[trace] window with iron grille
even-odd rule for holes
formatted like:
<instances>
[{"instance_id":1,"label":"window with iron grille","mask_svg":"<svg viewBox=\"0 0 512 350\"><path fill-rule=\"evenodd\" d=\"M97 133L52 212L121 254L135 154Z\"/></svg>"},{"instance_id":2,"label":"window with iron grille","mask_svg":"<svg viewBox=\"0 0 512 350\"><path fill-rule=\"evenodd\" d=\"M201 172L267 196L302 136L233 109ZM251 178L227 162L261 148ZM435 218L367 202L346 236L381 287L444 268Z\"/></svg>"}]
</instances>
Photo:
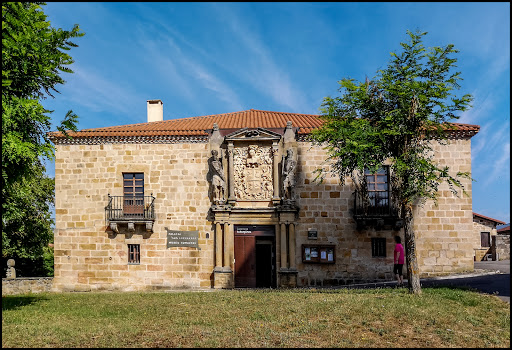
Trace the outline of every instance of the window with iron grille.
<instances>
[{"instance_id":1,"label":"window with iron grille","mask_svg":"<svg viewBox=\"0 0 512 350\"><path fill-rule=\"evenodd\" d=\"M131 264L140 264L140 244L128 244L128 263Z\"/></svg>"},{"instance_id":2,"label":"window with iron grille","mask_svg":"<svg viewBox=\"0 0 512 350\"><path fill-rule=\"evenodd\" d=\"M481 247L490 247L490 232L481 232Z\"/></svg>"},{"instance_id":3,"label":"window with iron grille","mask_svg":"<svg viewBox=\"0 0 512 350\"><path fill-rule=\"evenodd\" d=\"M386 257L386 239L384 238L371 238L372 257Z\"/></svg>"}]
</instances>

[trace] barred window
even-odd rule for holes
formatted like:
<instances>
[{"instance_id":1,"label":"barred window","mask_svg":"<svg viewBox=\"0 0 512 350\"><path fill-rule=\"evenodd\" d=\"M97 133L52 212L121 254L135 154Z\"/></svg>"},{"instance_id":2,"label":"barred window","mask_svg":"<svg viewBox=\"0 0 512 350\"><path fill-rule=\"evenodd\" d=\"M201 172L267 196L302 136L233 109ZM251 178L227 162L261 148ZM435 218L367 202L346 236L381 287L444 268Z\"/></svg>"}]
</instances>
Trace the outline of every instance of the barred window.
<instances>
[{"instance_id":1,"label":"barred window","mask_svg":"<svg viewBox=\"0 0 512 350\"><path fill-rule=\"evenodd\" d=\"M386 239L384 238L371 238L372 257L386 257Z\"/></svg>"},{"instance_id":2,"label":"barred window","mask_svg":"<svg viewBox=\"0 0 512 350\"><path fill-rule=\"evenodd\" d=\"M140 264L140 244L128 244L128 263L131 264Z\"/></svg>"}]
</instances>

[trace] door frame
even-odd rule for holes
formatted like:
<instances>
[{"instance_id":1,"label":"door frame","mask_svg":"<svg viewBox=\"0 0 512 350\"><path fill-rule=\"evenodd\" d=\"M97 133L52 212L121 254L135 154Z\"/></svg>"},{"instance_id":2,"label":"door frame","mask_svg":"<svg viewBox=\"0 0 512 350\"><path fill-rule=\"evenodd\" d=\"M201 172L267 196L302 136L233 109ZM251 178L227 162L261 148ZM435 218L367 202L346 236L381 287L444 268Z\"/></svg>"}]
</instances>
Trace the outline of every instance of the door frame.
<instances>
[{"instance_id":1,"label":"door frame","mask_svg":"<svg viewBox=\"0 0 512 350\"><path fill-rule=\"evenodd\" d=\"M256 267L256 260L257 262L256 249L257 240L265 240L265 238L270 241L271 247L271 272L272 276L271 281L271 287L276 287L277 283L276 254L276 229L275 225L255 225L251 224L247 225L241 224L234 224L234 256L237 256L237 248L240 249L237 245L237 237L250 237L254 240L252 245L254 250L252 254L254 260L253 262ZM237 269L236 259L235 257L234 280L234 286L237 287L237 275L236 277ZM257 285L256 274L256 269L254 273L255 284L254 289Z\"/></svg>"}]
</instances>

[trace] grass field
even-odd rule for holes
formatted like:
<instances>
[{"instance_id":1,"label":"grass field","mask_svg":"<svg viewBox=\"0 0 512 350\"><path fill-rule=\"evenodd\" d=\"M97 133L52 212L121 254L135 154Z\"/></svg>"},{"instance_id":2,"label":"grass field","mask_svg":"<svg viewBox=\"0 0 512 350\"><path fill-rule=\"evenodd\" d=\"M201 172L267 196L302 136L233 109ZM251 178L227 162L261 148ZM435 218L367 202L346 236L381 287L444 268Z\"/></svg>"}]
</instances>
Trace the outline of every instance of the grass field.
<instances>
[{"instance_id":1,"label":"grass field","mask_svg":"<svg viewBox=\"0 0 512 350\"><path fill-rule=\"evenodd\" d=\"M423 288L423 295L419 297L409 294L406 289L387 289L352 290L232 290L205 292L135 293L82 293L40 294L2 297L2 347L264 347L487 347L510 347L510 305L495 297L461 289L439 288Z\"/></svg>"}]
</instances>

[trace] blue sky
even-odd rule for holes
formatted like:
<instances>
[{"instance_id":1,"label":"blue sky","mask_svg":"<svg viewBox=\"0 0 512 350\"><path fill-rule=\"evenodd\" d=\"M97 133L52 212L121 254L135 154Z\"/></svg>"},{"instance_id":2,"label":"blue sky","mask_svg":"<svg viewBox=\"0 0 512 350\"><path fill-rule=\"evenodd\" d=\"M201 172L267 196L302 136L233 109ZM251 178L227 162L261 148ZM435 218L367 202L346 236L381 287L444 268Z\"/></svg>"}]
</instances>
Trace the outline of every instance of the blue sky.
<instances>
[{"instance_id":1,"label":"blue sky","mask_svg":"<svg viewBox=\"0 0 512 350\"><path fill-rule=\"evenodd\" d=\"M49 3L43 8L53 26L69 30L76 22L86 35L73 41L80 46L69 51L76 62L71 66L75 73L63 75L67 83L58 87L60 94L43 102L44 106L53 111L54 129L70 108L79 116L79 129L102 127L146 122L146 100L161 99L164 104L164 120L232 112L250 109L317 114L324 97L338 95L338 81L346 76L361 81L375 76L378 69L385 68L391 57L389 52L400 52L400 42L407 41L406 31L418 29L430 33L423 39L426 47L454 44L460 52L456 55L458 70L462 72L461 92L474 95L473 108L462 114L458 122L481 125L481 130L472 140L473 211L510 223L510 3L330 3L90 3L74 3ZM47 163L48 175L54 176L54 163Z\"/></svg>"}]
</instances>

